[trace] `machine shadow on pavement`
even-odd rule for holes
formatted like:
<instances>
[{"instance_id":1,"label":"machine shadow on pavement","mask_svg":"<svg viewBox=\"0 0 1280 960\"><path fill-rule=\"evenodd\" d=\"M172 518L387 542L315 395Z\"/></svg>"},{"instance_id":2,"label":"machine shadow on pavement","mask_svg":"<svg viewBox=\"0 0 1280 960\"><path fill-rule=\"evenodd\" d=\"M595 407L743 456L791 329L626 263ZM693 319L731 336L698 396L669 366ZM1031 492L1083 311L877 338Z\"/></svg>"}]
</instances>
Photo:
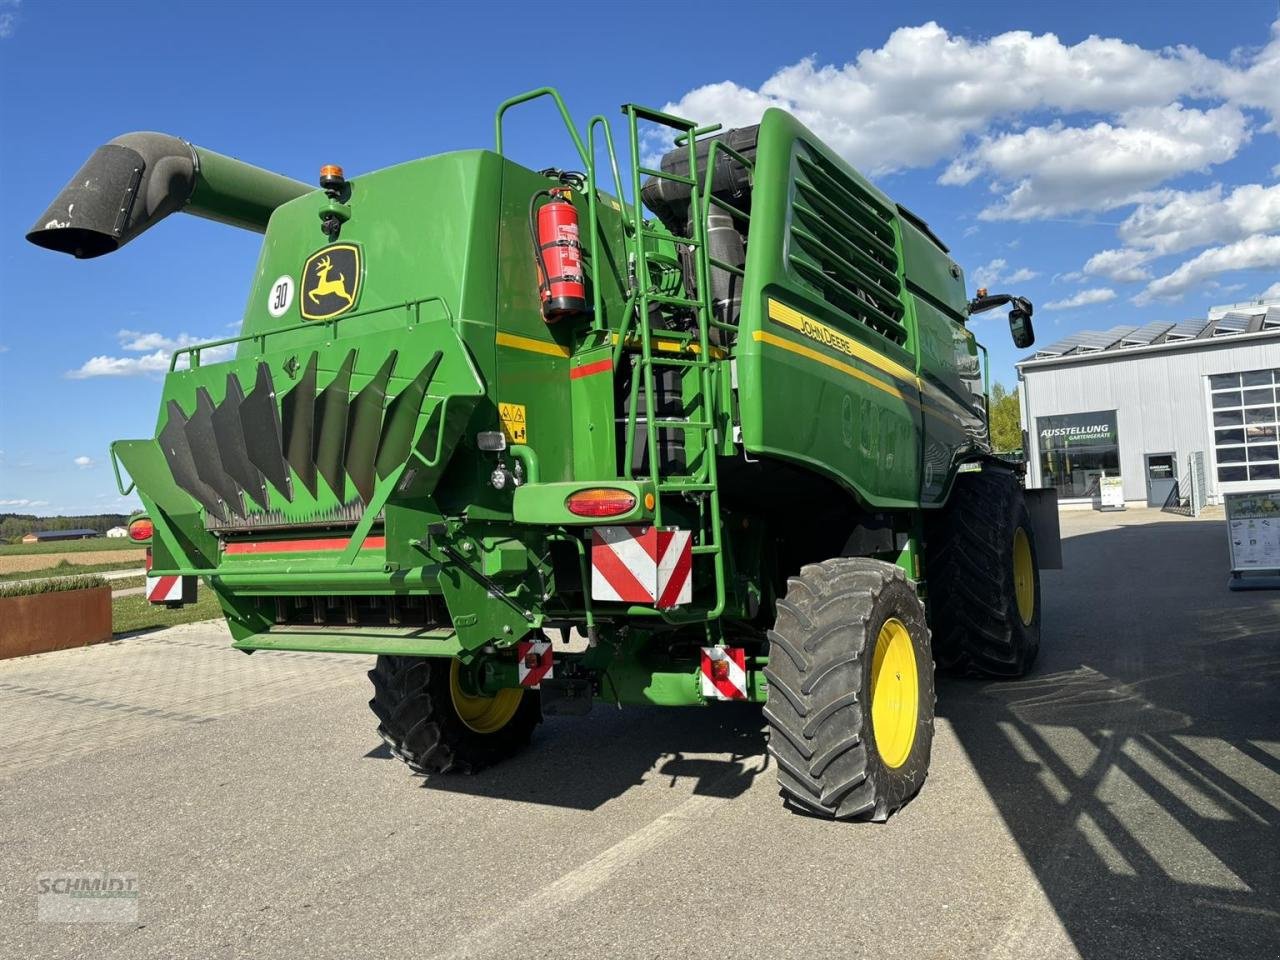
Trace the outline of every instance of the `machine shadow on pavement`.
<instances>
[{"instance_id":1,"label":"machine shadow on pavement","mask_svg":"<svg viewBox=\"0 0 1280 960\"><path fill-rule=\"evenodd\" d=\"M422 778L422 787L431 790L591 811L649 779L665 780L672 789L692 781L692 794L730 799L745 793L756 777L768 769L763 720L759 707L737 704L710 704L705 707L676 710L632 706L619 710L611 704L598 702L587 717L547 717L535 732L529 749L493 768L470 775L439 775ZM394 760L384 744L365 756Z\"/></svg>"},{"instance_id":2,"label":"machine shadow on pavement","mask_svg":"<svg viewBox=\"0 0 1280 960\"><path fill-rule=\"evenodd\" d=\"M1280 594L1228 592L1225 535L1221 521L1185 521L1119 527L1064 539L1065 570L1041 574L1046 607L1041 659L1027 680L1001 683L947 679L938 686L938 715L947 719L1079 953L1086 960L1116 957L1280 957L1280 632Z\"/></svg>"}]
</instances>

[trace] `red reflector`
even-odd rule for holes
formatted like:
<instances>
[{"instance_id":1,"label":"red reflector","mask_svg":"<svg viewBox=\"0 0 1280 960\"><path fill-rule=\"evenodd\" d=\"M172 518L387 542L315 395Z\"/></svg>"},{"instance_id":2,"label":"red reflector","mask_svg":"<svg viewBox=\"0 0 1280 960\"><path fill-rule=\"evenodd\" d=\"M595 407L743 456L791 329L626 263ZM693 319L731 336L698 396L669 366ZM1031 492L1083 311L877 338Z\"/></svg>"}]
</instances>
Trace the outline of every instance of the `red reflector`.
<instances>
[{"instance_id":1,"label":"red reflector","mask_svg":"<svg viewBox=\"0 0 1280 960\"><path fill-rule=\"evenodd\" d=\"M711 660L711 674L713 680L723 681L729 679L730 671L730 661L726 659L720 660Z\"/></svg>"},{"instance_id":2,"label":"red reflector","mask_svg":"<svg viewBox=\"0 0 1280 960\"><path fill-rule=\"evenodd\" d=\"M619 516L631 512L636 504L635 496L623 490L607 488L595 488L579 491L571 495L565 500L566 508L572 513L578 516L598 518Z\"/></svg>"},{"instance_id":3,"label":"red reflector","mask_svg":"<svg viewBox=\"0 0 1280 960\"><path fill-rule=\"evenodd\" d=\"M135 542L146 542L152 540L154 529L153 522L147 518L140 518L131 522L127 529L128 537Z\"/></svg>"}]
</instances>

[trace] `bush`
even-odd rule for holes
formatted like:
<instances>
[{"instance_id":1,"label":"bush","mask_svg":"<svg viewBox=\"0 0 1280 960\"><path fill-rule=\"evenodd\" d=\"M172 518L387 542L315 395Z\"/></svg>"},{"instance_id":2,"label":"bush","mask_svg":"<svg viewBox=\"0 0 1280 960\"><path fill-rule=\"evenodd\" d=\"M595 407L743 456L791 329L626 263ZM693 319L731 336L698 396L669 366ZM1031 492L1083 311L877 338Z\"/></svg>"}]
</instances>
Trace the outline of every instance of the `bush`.
<instances>
[{"instance_id":1,"label":"bush","mask_svg":"<svg viewBox=\"0 0 1280 960\"><path fill-rule=\"evenodd\" d=\"M108 583L102 576L83 575L56 579L48 579L10 585L0 584L0 599L4 598L88 589L104 586Z\"/></svg>"}]
</instances>

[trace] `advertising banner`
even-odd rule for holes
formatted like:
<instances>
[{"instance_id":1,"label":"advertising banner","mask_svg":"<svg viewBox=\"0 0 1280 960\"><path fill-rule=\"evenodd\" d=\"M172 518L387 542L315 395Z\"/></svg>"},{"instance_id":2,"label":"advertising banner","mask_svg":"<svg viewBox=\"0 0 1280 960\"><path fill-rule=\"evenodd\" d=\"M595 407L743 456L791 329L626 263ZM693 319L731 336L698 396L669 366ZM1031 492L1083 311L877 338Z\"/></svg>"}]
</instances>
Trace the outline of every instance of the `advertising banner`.
<instances>
[{"instance_id":1,"label":"advertising banner","mask_svg":"<svg viewBox=\"0 0 1280 960\"><path fill-rule=\"evenodd\" d=\"M1229 537L1232 573L1256 571L1280 571L1280 490L1266 492L1228 493L1224 496Z\"/></svg>"},{"instance_id":2,"label":"advertising banner","mask_svg":"<svg viewBox=\"0 0 1280 960\"><path fill-rule=\"evenodd\" d=\"M1116 476L1104 476L1099 480L1101 505L1102 510L1125 510L1123 483L1123 478Z\"/></svg>"}]
</instances>

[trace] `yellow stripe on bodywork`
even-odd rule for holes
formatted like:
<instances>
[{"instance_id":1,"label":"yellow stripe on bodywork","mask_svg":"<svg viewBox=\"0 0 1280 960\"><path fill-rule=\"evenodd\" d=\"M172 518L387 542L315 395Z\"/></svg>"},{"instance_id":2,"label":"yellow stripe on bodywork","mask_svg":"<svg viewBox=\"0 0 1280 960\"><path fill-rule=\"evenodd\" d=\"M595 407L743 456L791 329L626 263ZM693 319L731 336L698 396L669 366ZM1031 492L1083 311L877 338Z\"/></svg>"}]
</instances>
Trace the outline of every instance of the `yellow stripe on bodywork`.
<instances>
[{"instance_id":1,"label":"yellow stripe on bodywork","mask_svg":"<svg viewBox=\"0 0 1280 960\"><path fill-rule=\"evenodd\" d=\"M799 333L805 337L846 355L854 357L902 381L920 388L919 380L914 372L863 344L857 340L805 315L774 299L768 299L768 314L770 319Z\"/></svg>"},{"instance_id":2,"label":"yellow stripe on bodywork","mask_svg":"<svg viewBox=\"0 0 1280 960\"><path fill-rule=\"evenodd\" d=\"M855 367L815 350L765 331L753 331L753 337L756 341L771 345L815 361L846 374L918 408L920 404L916 399L908 396L895 387Z\"/></svg>"},{"instance_id":3,"label":"yellow stripe on bodywork","mask_svg":"<svg viewBox=\"0 0 1280 960\"><path fill-rule=\"evenodd\" d=\"M496 345L529 352L561 358L568 358L572 355L569 348L555 343L503 332L498 332L495 339ZM699 344L669 339L655 339L652 343L652 348L660 352L677 353L686 351L695 354L700 352ZM723 359L726 355L724 350L712 344L710 350L711 356L715 359ZM642 344L638 338L628 337L627 347L639 348ZM618 334L613 334L611 339L615 345L618 341Z\"/></svg>"},{"instance_id":4,"label":"yellow stripe on bodywork","mask_svg":"<svg viewBox=\"0 0 1280 960\"><path fill-rule=\"evenodd\" d=\"M697 355L701 349L698 343L667 339L656 339L651 342L651 348L663 352L676 353L687 352ZM715 345L711 345L709 353L712 358L717 360L726 358L727 354L723 349ZM642 346L642 340L637 337L627 337L626 347L639 350ZM620 338L616 333L611 336L611 341L615 346Z\"/></svg>"},{"instance_id":5,"label":"yellow stripe on bodywork","mask_svg":"<svg viewBox=\"0 0 1280 960\"><path fill-rule=\"evenodd\" d=\"M569 348L550 342L503 332L498 332L495 341L497 345L524 351L561 358L569 358L571 354Z\"/></svg>"}]
</instances>

